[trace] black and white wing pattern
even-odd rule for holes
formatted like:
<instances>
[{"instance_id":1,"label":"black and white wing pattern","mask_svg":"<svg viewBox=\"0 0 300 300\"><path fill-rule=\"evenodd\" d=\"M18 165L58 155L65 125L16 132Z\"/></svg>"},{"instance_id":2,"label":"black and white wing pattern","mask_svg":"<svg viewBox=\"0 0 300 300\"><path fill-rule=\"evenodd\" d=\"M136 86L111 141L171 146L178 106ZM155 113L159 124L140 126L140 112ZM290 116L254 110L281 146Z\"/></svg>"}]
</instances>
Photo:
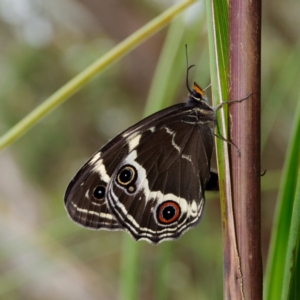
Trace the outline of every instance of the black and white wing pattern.
<instances>
[{"instance_id":1,"label":"black and white wing pattern","mask_svg":"<svg viewBox=\"0 0 300 300\"><path fill-rule=\"evenodd\" d=\"M216 184L212 184L210 168L210 163L213 150L213 130L215 123L215 112L203 99L203 91L195 84L194 89L185 103L178 104L157 112L134 125L117 136L100 149L79 171L69 184L65 196L65 206L71 219L82 226L94 229L121 230L126 230L137 240L142 239L155 243L165 240L178 238L185 231L198 223L202 214L205 200L204 193L206 188L215 189ZM213 173L213 181L217 175Z\"/></svg>"}]
</instances>

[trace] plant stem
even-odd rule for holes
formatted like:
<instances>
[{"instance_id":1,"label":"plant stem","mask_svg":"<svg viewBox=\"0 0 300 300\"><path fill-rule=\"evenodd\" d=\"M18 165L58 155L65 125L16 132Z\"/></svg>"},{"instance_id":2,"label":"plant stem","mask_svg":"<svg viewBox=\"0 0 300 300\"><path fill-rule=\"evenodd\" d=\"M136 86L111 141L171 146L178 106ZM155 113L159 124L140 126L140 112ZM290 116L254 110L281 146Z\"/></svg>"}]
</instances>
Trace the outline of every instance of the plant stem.
<instances>
[{"instance_id":1,"label":"plant stem","mask_svg":"<svg viewBox=\"0 0 300 300\"><path fill-rule=\"evenodd\" d=\"M229 100L242 99L251 93L249 99L229 107L230 117L230 139L239 148L241 155L231 146L231 171L234 213L238 251L240 263L240 278L236 278L240 285L240 293L233 295L225 295L225 299L262 299L262 267L260 227L261 223L260 216L260 176L261 172L260 163L260 63L261 31L261 0L248 1L232 0L229 4Z\"/></svg>"}]
</instances>

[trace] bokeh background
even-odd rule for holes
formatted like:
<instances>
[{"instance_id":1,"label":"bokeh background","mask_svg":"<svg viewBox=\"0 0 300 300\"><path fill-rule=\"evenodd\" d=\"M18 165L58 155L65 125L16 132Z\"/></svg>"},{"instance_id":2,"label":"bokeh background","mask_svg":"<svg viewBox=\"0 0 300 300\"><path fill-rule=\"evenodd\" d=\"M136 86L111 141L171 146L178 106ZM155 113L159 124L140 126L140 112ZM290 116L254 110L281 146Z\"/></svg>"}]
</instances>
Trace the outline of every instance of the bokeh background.
<instances>
[{"instance_id":1,"label":"bokeh background","mask_svg":"<svg viewBox=\"0 0 300 300\"><path fill-rule=\"evenodd\" d=\"M91 231L79 227L68 218L63 205L63 196L68 183L74 174L92 154L111 138L141 118L154 77L157 82L165 80L159 72L155 72L162 50L170 46L176 37L173 28L172 41L169 27L165 28L102 73L18 140L0 153L0 299L120 299L122 263L127 254L123 245L129 234L123 232ZM5 132L65 83L115 45L170 6L175 1L141 0L66 0L62 1L16 0L0 0L0 135ZM264 0L263 5L262 58L262 168L268 171L262 179L262 250L265 266L277 195L296 104L299 100L300 64L299 59L300 3L296 1ZM167 289L166 299L222 299L222 246L220 212L218 194L208 194L202 223L175 242L168 242L155 246L140 241L138 284L136 290L139 299L154 299L157 287L163 284ZM204 3L200 2L177 18L181 25L178 35L182 43L182 52L168 61L164 55L164 65L173 65L174 82L168 95L174 103L183 101L188 93L185 87L185 55L184 44L189 43L189 62L197 64L197 69L191 76L204 87L210 82L207 36ZM167 272L158 275L164 248L168 248Z\"/></svg>"}]
</instances>

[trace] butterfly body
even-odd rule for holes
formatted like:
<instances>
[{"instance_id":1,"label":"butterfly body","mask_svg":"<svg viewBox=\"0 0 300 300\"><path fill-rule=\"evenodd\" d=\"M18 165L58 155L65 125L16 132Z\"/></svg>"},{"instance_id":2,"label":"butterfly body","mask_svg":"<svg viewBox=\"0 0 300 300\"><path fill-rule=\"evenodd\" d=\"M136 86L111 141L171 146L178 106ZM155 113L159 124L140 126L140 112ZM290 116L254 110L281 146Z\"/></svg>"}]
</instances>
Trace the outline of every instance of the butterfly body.
<instances>
[{"instance_id":1,"label":"butterfly body","mask_svg":"<svg viewBox=\"0 0 300 300\"><path fill-rule=\"evenodd\" d=\"M83 226L93 229L126 230L137 240L142 239L155 243L165 240L178 238L185 231L198 223L202 214L205 200L204 191L208 187L211 176L210 163L213 150L213 131L215 124L215 111L203 100L203 91L195 84L194 89L185 103L177 104L153 114L127 129L109 142L93 155L90 159L78 172L69 184L65 196L65 206L71 219Z\"/></svg>"}]
</instances>

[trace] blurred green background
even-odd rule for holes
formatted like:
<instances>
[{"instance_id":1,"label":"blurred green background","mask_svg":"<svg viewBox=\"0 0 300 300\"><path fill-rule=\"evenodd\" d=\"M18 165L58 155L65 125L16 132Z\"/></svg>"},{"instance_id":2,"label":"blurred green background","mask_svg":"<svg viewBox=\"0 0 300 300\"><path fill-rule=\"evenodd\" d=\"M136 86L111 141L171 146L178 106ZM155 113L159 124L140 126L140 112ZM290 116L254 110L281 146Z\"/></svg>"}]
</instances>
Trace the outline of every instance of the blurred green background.
<instances>
[{"instance_id":1,"label":"blurred green background","mask_svg":"<svg viewBox=\"0 0 300 300\"><path fill-rule=\"evenodd\" d=\"M185 42L189 45L189 61L197 65L197 70L190 75L203 87L209 84L209 64L204 2L199 3L183 13L177 20L180 30L173 30L172 37L169 29L165 28L94 79L86 86L0 154L0 299L120 299L120 281L121 261L127 254L122 245L128 234L122 232L92 231L79 227L68 218L63 205L64 192L71 178L89 157L107 141L142 117L152 82L164 82L164 72L155 72L162 48L171 48L177 33L182 45L179 54L159 62L165 66L171 65L174 85L171 77L168 84L169 96L173 103L183 101L187 94L185 83ZM0 0L0 135L4 133L50 95L91 63L136 30L173 4L173 1L143 0L88 0L76 1ZM300 30L300 2L294 1L265 0L263 5L262 58L262 170L268 171L262 179L262 252L265 265L280 178L296 104L299 98L300 66L299 36ZM166 299L222 299L222 243L220 213L218 194L208 194L204 215L200 224L177 241L154 246L144 242L139 242L140 248L138 284L136 288L138 299L155 299L158 276L167 290ZM161 250L167 247L170 255L162 275L158 272L161 261Z\"/></svg>"}]
</instances>

